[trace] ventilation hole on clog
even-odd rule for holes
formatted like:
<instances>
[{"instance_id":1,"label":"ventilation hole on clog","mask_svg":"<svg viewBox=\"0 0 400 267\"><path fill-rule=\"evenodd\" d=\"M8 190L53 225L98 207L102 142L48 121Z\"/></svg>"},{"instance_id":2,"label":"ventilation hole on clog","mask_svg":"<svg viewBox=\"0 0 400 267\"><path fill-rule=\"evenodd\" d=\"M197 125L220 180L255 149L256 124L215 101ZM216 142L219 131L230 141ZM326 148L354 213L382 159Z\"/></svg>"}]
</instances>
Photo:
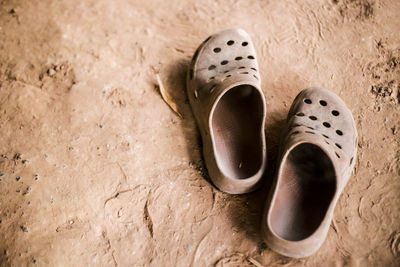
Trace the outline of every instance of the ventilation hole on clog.
<instances>
[{"instance_id":1,"label":"ventilation hole on clog","mask_svg":"<svg viewBox=\"0 0 400 267\"><path fill-rule=\"evenodd\" d=\"M234 42L233 40L229 40L227 43L227 45L231 46L232 44L233 46Z\"/></svg>"},{"instance_id":2,"label":"ventilation hole on clog","mask_svg":"<svg viewBox=\"0 0 400 267\"><path fill-rule=\"evenodd\" d=\"M336 151L335 153L338 158L340 158L340 156Z\"/></svg>"},{"instance_id":3,"label":"ventilation hole on clog","mask_svg":"<svg viewBox=\"0 0 400 267\"><path fill-rule=\"evenodd\" d=\"M338 116L339 115L339 111L335 110L333 110L332 113L333 116Z\"/></svg>"},{"instance_id":4,"label":"ventilation hole on clog","mask_svg":"<svg viewBox=\"0 0 400 267\"><path fill-rule=\"evenodd\" d=\"M295 131L291 133L291 135L295 135L300 133L300 131Z\"/></svg>"},{"instance_id":5,"label":"ventilation hole on clog","mask_svg":"<svg viewBox=\"0 0 400 267\"><path fill-rule=\"evenodd\" d=\"M258 77L255 75L252 76L258 80Z\"/></svg>"},{"instance_id":6,"label":"ventilation hole on clog","mask_svg":"<svg viewBox=\"0 0 400 267\"><path fill-rule=\"evenodd\" d=\"M225 65L229 63L228 62L227 60L223 60L221 63L221 65Z\"/></svg>"},{"instance_id":7,"label":"ventilation hole on clog","mask_svg":"<svg viewBox=\"0 0 400 267\"><path fill-rule=\"evenodd\" d=\"M251 55L250 55L246 58L251 59L255 59L255 57Z\"/></svg>"},{"instance_id":8,"label":"ventilation hole on clog","mask_svg":"<svg viewBox=\"0 0 400 267\"><path fill-rule=\"evenodd\" d=\"M327 122L323 122L323 124L326 128L330 128L332 126Z\"/></svg>"},{"instance_id":9,"label":"ventilation hole on clog","mask_svg":"<svg viewBox=\"0 0 400 267\"><path fill-rule=\"evenodd\" d=\"M247 72L242 72L239 74L250 74Z\"/></svg>"},{"instance_id":10,"label":"ventilation hole on clog","mask_svg":"<svg viewBox=\"0 0 400 267\"><path fill-rule=\"evenodd\" d=\"M314 132L310 131L305 131L305 133L314 134L316 134Z\"/></svg>"},{"instance_id":11,"label":"ventilation hole on clog","mask_svg":"<svg viewBox=\"0 0 400 267\"><path fill-rule=\"evenodd\" d=\"M320 105L325 106L327 106L327 102L323 100L321 100L319 101Z\"/></svg>"},{"instance_id":12,"label":"ventilation hole on clog","mask_svg":"<svg viewBox=\"0 0 400 267\"><path fill-rule=\"evenodd\" d=\"M190 69L190 74L189 74L190 76L190 80L194 79L193 78L194 73L193 69Z\"/></svg>"},{"instance_id":13,"label":"ventilation hole on clog","mask_svg":"<svg viewBox=\"0 0 400 267\"><path fill-rule=\"evenodd\" d=\"M336 133L340 136L344 135L342 134L344 133L340 130L336 130Z\"/></svg>"},{"instance_id":14,"label":"ventilation hole on clog","mask_svg":"<svg viewBox=\"0 0 400 267\"><path fill-rule=\"evenodd\" d=\"M216 68L216 66L214 65L210 65L208 68L208 70L212 70Z\"/></svg>"},{"instance_id":15,"label":"ventilation hole on clog","mask_svg":"<svg viewBox=\"0 0 400 267\"><path fill-rule=\"evenodd\" d=\"M209 78L209 81L214 80L216 78L213 76Z\"/></svg>"},{"instance_id":16,"label":"ventilation hole on clog","mask_svg":"<svg viewBox=\"0 0 400 267\"><path fill-rule=\"evenodd\" d=\"M251 70L257 71L257 69L255 68L251 68Z\"/></svg>"},{"instance_id":17,"label":"ventilation hole on clog","mask_svg":"<svg viewBox=\"0 0 400 267\"><path fill-rule=\"evenodd\" d=\"M342 149L341 145L340 145L336 143L334 144L340 149Z\"/></svg>"},{"instance_id":18,"label":"ventilation hole on clog","mask_svg":"<svg viewBox=\"0 0 400 267\"><path fill-rule=\"evenodd\" d=\"M348 165L352 165L353 161L353 156L350 160L350 164Z\"/></svg>"},{"instance_id":19,"label":"ventilation hole on clog","mask_svg":"<svg viewBox=\"0 0 400 267\"><path fill-rule=\"evenodd\" d=\"M228 73L229 71L230 70L226 70L225 72L224 70L224 73Z\"/></svg>"},{"instance_id":20,"label":"ventilation hole on clog","mask_svg":"<svg viewBox=\"0 0 400 267\"><path fill-rule=\"evenodd\" d=\"M248 44L248 42L242 42L242 46L247 46Z\"/></svg>"},{"instance_id":21,"label":"ventilation hole on clog","mask_svg":"<svg viewBox=\"0 0 400 267\"><path fill-rule=\"evenodd\" d=\"M301 117L305 116L305 114L301 112L300 112L295 115Z\"/></svg>"},{"instance_id":22,"label":"ventilation hole on clog","mask_svg":"<svg viewBox=\"0 0 400 267\"><path fill-rule=\"evenodd\" d=\"M239 56L234 59L238 61L243 59L243 57Z\"/></svg>"},{"instance_id":23,"label":"ventilation hole on clog","mask_svg":"<svg viewBox=\"0 0 400 267\"><path fill-rule=\"evenodd\" d=\"M308 129L314 130L314 128L312 127L307 126Z\"/></svg>"},{"instance_id":24,"label":"ventilation hole on clog","mask_svg":"<svg viewBox=\"0 0 400 267\"><path fill-rule=\"evenodd\" d=\"M302 125L296 123L292 125L292 128L302 126Z\"/></svg>"},{"instance_id":25,"label":"ventilation hole on clog","mask_svg":"<svg viewBox=\"0 0 400 267\"><path fill-rule=\"evenodd\" d=\"M329 142L325 140L325 143L329 145L331 144Z\"/></svg>"},{"instance_id":26,"label":"ventilation hole on clog","mask_svg":"<svg viewBox=\"0 0 400 267\"><path fill-rule=\"evenodd\" d=\"M228 78L232 76L230 74L225 77Z\"/></svg>"},{"instance_id":27,"label":"ventilation hole on clog","mask_svg":"<svg viewBox=\"0 0 400 267\"><path fill-rule=\"evenodd\" d=\"M313 116L309 116L309 119L313 120L317 120L317 117Z\"/></svg>"},{"instance_id":28,"label":"ventilation hole on clog","mask_svg":"<svg viewBox=\"0 0 400 267\"><path fill-rule=\"evenodd\" d=\"M217 53L221 52L221 48L217 47L212 50L216 53Z\"/></svg>"},{"instance_id":29,"label":"ventilation hole on clog","mask_svg":"<svg viewBox=\"0 0 400 267\"><path fill-rule=\"evenodd\" d=\"M244 68L246 67L242 66L237 69L246 69Z\"/></svg>"},{"instance_id":30,"label":"ventilation hole on clog","mask_svg":"<svg viewBox=\"0 0 400 267\"><path fill-rule=\"evenodd\" d=\"M322 136L328 139L329 139L329 136L328 136L324 134L322 134Z\"/></svg>"},{"instance_id":31,"label":"ventilation hole on clog","mask_svg":"<svg viewBox=\"0 0 400 267\"><path fill-rule=\"evenodd\" d=\"M311 104L312 103L311 99L304 99L304 102L307 104Z\"/></svg>"}]
</instances>

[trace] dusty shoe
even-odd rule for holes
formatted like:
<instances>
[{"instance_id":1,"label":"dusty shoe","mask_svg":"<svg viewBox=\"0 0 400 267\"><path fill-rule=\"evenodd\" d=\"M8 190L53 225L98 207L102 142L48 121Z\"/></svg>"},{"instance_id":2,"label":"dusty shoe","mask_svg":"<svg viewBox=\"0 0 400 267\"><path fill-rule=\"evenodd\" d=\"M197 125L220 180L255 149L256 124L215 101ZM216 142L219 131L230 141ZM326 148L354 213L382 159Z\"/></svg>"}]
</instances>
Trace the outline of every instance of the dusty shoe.
<instances>
[{"instance_id":1,"label":"dusty shoe","mask_svg":"<svg viewBox=\"0 0 400 267\"><path fill-rule=\"evenodd\" d=\"M270 248L283 255L297 258L309 256L318 250L325 240L337 201L350 176L354 166L357 148L357 131L351 112L340 98L328 90L319 88L310 88L301 92L294 101L289 112L287 120L287 133L281 144L277 173L266 207L262 224L264 237Z\"/></svg>"},{"instance_id":2,"label":"dusty shoe","mask_svg":"<svg viewBox=\"0 0 400 267\"><path fill-rule=\"evenodd\" d=\"M260 79L255 51L251 40L247 33L240 29L233 29L220 32L206 39L196 51L190 66L187 79L187 91L192 110L202 137L204 159L212 182L221 190L229 193L238 194L249 192L256 188L266 168L266 149L264 129L266 110L264 97L260 84Z\"/></svg>"}]
</instances>

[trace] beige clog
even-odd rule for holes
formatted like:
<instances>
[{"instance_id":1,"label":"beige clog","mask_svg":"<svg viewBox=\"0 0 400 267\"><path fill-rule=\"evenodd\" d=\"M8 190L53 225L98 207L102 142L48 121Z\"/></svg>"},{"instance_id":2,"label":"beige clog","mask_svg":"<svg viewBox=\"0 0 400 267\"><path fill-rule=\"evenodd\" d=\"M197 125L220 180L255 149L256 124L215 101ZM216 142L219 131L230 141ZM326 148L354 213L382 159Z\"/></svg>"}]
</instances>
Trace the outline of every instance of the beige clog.
<instances>
[{"instance_id":1,"label":"beige clog","mask_svg":"<svg viewBox=\"0 0 400 267\"><path fill-rule=\"evenodd\" d=\"M247 33L240 29L230 29L218 33L206 39L195 52L187 75L187 92L192 110L202 137L204 158L211 180L220 190L234 194L245 193L256 189L266 168L266 147L264 130L266 111L264 96L261 87L255 51L251 40Z\"/></svg>"},{"instance_id":2,"label":"beige clog","mask_svg":"<svg viewBox=\"0 0 400 267\"><path fill-rule=\"evenodd\" d=\"M317 88L310 88L301 92L294 101L288 115L286 135L281 144L277 173L265 211L262 224L264 238L269 247L277 252L286 256L297 258L309 256L318 250L326 238L337 201L351 174L354 166L357 148L357 133L355 123L351 112L337 95L325 89Z\"/></svg>"}]
</instances>

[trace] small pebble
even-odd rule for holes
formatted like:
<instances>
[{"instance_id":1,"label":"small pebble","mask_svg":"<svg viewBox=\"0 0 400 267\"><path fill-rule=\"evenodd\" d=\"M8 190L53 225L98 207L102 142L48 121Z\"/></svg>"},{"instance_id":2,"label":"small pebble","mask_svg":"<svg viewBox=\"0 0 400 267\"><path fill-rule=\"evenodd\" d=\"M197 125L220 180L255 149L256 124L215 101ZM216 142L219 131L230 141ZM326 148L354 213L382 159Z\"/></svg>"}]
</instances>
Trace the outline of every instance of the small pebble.
<instances>
[{"instance_id":1,"label":"small pebble","mask_svg":"<svg viewBox=\"0 0 400 267\"><path fill-rule=\"evenodd\" d=\"M56 71L55 70L51 68L50 70L49 68L47 72L49 76L52 76L56 74Z\"/></svg>"}]
</instances>

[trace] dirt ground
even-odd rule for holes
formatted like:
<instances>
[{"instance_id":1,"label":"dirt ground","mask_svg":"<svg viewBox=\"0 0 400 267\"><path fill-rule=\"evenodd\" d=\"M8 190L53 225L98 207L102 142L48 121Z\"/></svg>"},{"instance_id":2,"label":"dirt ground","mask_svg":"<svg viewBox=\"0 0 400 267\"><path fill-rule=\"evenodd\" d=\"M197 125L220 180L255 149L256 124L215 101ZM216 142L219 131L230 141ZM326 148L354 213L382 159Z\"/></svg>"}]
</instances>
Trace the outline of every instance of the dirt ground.
<instances>
[{"instance_id":1,"label":"dirt ground","mask_svg":"<svg viewBox=\"0 0 400 267\"><path fill-rule=\"evenodd\" d=\"M88 0L32 1L0 0L0 262L2 266L140 266L144 265L167 266L400 266L400 0L267 1L227 0L180 1ZM275 168L278 141L290 104L299 91L310 86L321 86L331 90L343 98L354 114L359 132L359 151L355 170L338 203L327 239L319 251L311 257L297 260L281 256L270 250L260 237L260 220ZM267 138L269 166L263 187L254 193L238 196L221 193L208 182L201 155L200 138L185 94L185 73L192 54L203 40L217 31L234 27L243 28L252 36L258 55L263 88L267 101ZM182 119L168 107L159 94L156 73L178 105Z\"/></svg>"}]
</instances>

